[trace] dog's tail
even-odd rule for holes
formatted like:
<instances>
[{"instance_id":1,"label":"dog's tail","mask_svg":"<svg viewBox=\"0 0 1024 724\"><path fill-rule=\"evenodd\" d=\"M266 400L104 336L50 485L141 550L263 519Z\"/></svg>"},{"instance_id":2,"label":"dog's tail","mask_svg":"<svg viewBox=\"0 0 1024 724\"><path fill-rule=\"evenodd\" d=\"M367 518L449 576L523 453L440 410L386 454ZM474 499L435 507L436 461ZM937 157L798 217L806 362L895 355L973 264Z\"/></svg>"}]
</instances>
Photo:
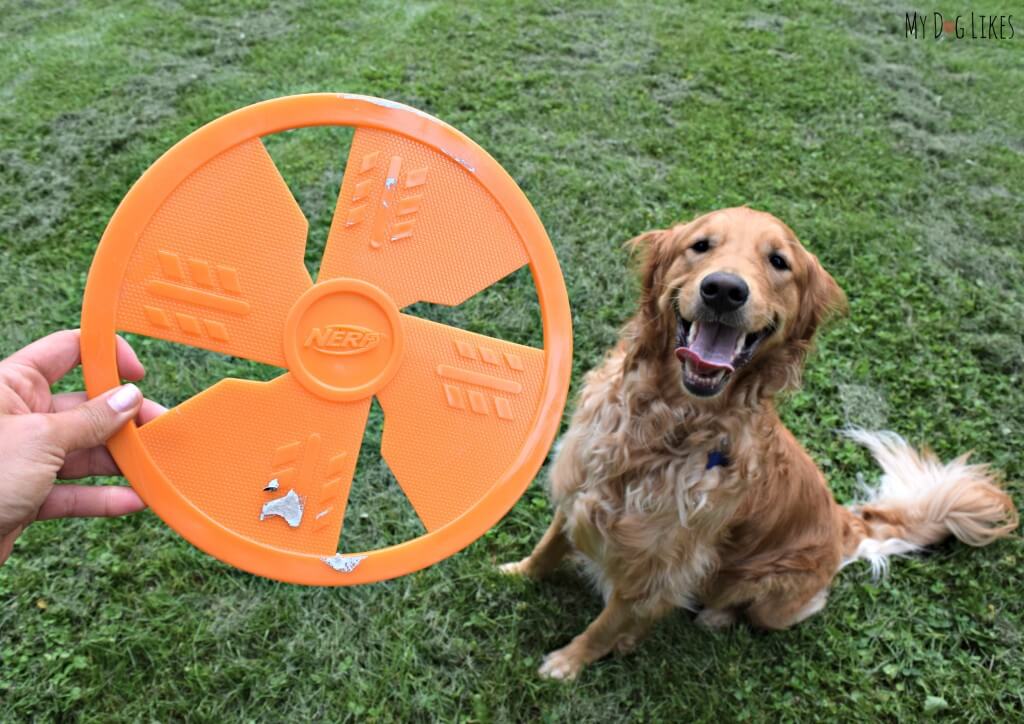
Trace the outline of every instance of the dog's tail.
<instances>
[{"instance_id":1,"label":"dog's tail","mask_svg":"<svg viewBox=\"0 0 1024 724\"><path fill-rule=\"evenodd\" d=\"M889 556L917 551L952 535L968 545L983 546L1012 533L1018 527L1018 513L1009 495L999 487L997 479L986 465L967 463L968 453L944 464L929 450L917 451L896 433L852 430L847 435L869 449L884 472L877 487L867 489L865 502L847 507L844 543L844 565L859 559L868 560L876 577L886 572Z\"/></svg>"}]
</instances>

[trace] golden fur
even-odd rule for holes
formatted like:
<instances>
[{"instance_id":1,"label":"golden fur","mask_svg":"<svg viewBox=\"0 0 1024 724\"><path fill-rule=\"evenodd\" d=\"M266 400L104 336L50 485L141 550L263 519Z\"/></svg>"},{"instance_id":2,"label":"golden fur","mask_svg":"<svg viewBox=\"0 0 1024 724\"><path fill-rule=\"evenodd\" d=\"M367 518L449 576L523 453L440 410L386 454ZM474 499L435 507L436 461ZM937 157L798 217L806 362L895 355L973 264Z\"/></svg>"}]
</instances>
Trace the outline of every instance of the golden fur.
<instances>
[{"instance_id":1,"label":"golden fur","mask_svg":"<svg viewBox=\"0 0 1024 724\"><path fill-rule=\"evenodd\" d=\"M837 505L819 469L780 420L775 407L775 395L798 384L803 361L819 324L845 305L844 293L786 225L771 215L745 208L721 210L666 230L645 233L633 242L644 256L640 307L600 366L589 373L550 474L555 514L552 525L529 558L502 567L504 571L540 578L572 551L579 553L605 596L606 608L584 632L546 658L540 673L555 678L573 678L582 667L614 650L629 651L652 623L675 607L700 608L699 622L722 627L743 614L755 627L782 630L821 610L835 572L854 559L867 558L879 569L889 554L911 551L952 534L972 545L983 545L1016 529L1015 507L986 468L957 460L945 466L930 455L921 456L893 434L858 432L852 434L872 449L887 474L872 501L857 509ZM682 365L674 353L684 321L703 316L700 283L710 273L723 270L742 278L749 287L749 299L728 319L745 332L767 330L747 363L728 376L714 396L695 396L683 383ZM727 454L728 464L708 468L709 455L716 451ZM782 255L785 269L768 262L771 255Z\"/></svg>"}]
</instances>

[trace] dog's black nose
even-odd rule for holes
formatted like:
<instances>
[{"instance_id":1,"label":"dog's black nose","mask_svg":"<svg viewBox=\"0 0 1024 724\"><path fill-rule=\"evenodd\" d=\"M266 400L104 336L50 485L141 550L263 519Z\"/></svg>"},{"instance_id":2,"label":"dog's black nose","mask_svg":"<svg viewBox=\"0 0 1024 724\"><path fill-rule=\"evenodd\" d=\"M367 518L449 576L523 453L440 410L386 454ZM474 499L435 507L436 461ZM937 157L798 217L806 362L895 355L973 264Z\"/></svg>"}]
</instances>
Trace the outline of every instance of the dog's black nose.
<instances>
[{"instance_id":1,"label":"dog's black nose","mask_svg":"<svg viewBox=\"0 0 1024 724\"><path fill-rule=\"evenodd\" d=\"M746 302L749 296L749 287L743 279L736 275L724 272L715 272L710 274L702 280L700 290L702 299L707 306L719 313L726 313L736 310Z\"/></svg>"}]
</instances>

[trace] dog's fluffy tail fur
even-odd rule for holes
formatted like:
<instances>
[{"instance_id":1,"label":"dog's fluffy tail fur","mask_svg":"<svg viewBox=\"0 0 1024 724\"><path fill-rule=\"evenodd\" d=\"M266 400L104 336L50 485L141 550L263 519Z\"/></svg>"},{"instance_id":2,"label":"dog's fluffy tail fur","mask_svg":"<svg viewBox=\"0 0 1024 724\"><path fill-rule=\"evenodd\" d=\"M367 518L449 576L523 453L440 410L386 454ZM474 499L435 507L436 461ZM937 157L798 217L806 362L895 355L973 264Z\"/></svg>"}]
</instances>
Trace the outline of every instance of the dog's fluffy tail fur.
<instances>
[{"instance_id":1,"label":"dog's fluffy tail fur","mask_svg":"<svg viewBox=\"0 0 1024 724\"><path fill-rule=\"evenodd\" d=\"M998 486L997 479L986 465L968 463L966 454L944 464L929 450L917 451L896 433L852 430L846 433L854 440L868 448L884 472L877 487L867 489L864 502L847 507L847 527L844 545L844 565L859 559L869 560L876 576L886 573L889 556L914 552L952 535L968 545L983 546L1012 533L1018 526L1018 513L1009 495Z\"/></svg>"}]
</instances>

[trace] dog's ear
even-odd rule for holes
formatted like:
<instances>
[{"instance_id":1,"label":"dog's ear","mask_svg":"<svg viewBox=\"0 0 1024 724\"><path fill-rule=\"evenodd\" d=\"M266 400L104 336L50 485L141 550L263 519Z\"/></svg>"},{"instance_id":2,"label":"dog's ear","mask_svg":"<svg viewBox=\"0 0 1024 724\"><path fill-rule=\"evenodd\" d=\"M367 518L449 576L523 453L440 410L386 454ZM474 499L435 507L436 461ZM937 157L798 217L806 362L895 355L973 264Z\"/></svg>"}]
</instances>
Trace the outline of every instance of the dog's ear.
<instances>
[{"instance_id":1,"label":"dog's ear","mask_svg":"<svg viewBox=\"0 0 1024 724\"><path fill-rule=\"evenodd\" d=\"M663 280L668 264L670 238L672 229L648 231L628 241L626 245L639 260L640 282L641 286L638 312L626 326L627 351L625 365L628 370L634 368L639 361L656 357L667 343L668 332L659 308L659 295L663 287Z\"/></svg>"},{"instance_id":2,"label":"dog's ear","mask_svg":"<svg viewBox=\"0 0 1024 724\"><path fill-rule=\"evenodd\" d=\"M800 303L800 310L790 332L791 339L809 345L820 326L830 318L846 312L848 308L846 295L835 280L824 268L816 256L807 252L809 260L806 271L806 277Z\"/></svg>"},{"instance_id":3,"label":"dog's ear","mask_svg":"<svg viewBox=\"0 0 1024 724\"><path fill-rule=\"evenodd\" d=\"M645 232L627 242L626 246L639 260L641 289L640 310L649 318L654 318L658 315L657 302L657 292L660 287L661 276L664 272L665 251L664 247L670 230L662 230L658 229Z\"/></svg>"}]
</instances>

